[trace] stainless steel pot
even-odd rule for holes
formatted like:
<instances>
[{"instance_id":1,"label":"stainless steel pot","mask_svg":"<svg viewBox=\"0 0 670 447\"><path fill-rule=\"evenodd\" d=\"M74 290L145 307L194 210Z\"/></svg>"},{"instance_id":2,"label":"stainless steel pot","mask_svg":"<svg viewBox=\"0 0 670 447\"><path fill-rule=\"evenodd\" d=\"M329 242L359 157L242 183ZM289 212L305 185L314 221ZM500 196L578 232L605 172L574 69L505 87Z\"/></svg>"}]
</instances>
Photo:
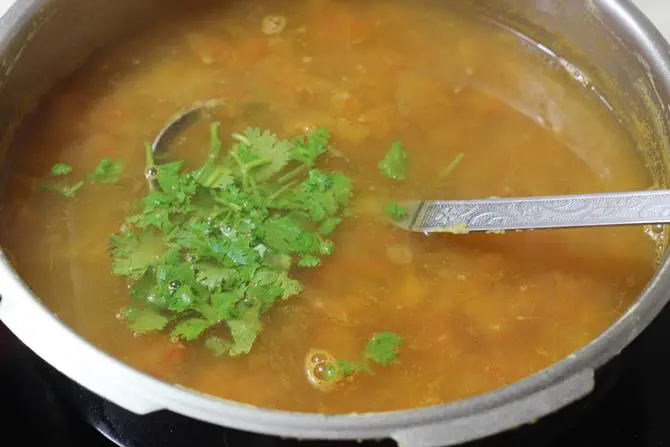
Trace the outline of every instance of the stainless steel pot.
<instances>
[{"instance_id":1,"label":"stainless steel pot","mask_svg":"<svg viewBox=\"0 0 670 447\"><path fill-rule=\"evenodd\" d=\"M0 318L21 340L51 365L83 386L134 413L145 414L164 409L222 426L288 437L326 439L358 439L391 437L406 446L424 447L452 445L497 433L534 421L590 393L594 386L594 371L613 358L649 324L670 298L670 261L665 257L658 271L634 305L602 335L581 350L549 368L502 389L462 401L420 409L384 413L334 416L267 410L210 397L154 379L101 352L62 324L39 300L3 256L0 260ZM668 122L670 111L670 48L649 21L628 0L477 0L471 7L521 34L553 55L569 74L601 96L637 144L658 182L666 182L669 155ZM77 67L91 51L142 23L164 0L19 0L0 21L0 127L4 133L0 170L8 170L11 153L23 149L11 145L13 127L46 89Z\"/></svg>"}]
</instances>

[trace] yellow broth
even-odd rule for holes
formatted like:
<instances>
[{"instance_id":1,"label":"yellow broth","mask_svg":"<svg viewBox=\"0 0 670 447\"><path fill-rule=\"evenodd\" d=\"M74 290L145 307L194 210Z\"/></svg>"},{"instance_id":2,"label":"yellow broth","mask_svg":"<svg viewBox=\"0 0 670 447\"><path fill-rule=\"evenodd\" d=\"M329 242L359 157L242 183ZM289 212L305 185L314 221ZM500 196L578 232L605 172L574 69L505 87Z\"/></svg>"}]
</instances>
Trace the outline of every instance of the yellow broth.
<instances>
[{"instance_id":1,"label":"yellow broth","mask_svg":"<svg viewBox=\"0 0 670 447\"><path fill-rule=\"evenodd\" d=\"M640 227L525 232L508 234L426 235L403 232L384 223L383 206L389 199L448 198L552 194L644 189L653 184L629 140L598 100L544 56L510 33L435 1L354 2L333 0L196 2L166 12L144 31L95 54L86 65L46 96L15 141L16 150L2 216L1 240L23 278L56 315L97 346L136 367L162 379L222 397L264 407L330 413L380 411L424 406L464 398L498 388L541 370L587 344L627 310L655 270L657 243ZM312 126L328 127L343 157L328 160L326 168L340 169L354 181L353 214L334 234L335 254L317 269L295 272L306 288L301 295L278 305L264 316L264 328L249 356L216 358L200 342L174 344L165 333L135 337L116 314L131 301L125 280L112 275L108 239L146 191L143 146L177 110L210 97L227 101L212 117L221 121L225 137L250 125L270 129L282 137L293 136ZM405 338L397 364L374 368L374 375L360 374L330 392L321 392L308 383L302 363L309 349L324 349L339 358L359 359L371 334L390 329ZM71 164L78 175L91 171L102 157L121 158L127 167L118 185L85 185L71 201L35 187L56 161ZM402 139L412 160L408 181L398 182L382 177L376 165L395 139ZM169 152L172 159L186 158L191 167L206 156L207 120L188 130ZM276 35L262 32L264 16L285 16L286 28ZM444 181L438 175L460 151L466 155L459 167Z\"/></svg>"}]
</instances>

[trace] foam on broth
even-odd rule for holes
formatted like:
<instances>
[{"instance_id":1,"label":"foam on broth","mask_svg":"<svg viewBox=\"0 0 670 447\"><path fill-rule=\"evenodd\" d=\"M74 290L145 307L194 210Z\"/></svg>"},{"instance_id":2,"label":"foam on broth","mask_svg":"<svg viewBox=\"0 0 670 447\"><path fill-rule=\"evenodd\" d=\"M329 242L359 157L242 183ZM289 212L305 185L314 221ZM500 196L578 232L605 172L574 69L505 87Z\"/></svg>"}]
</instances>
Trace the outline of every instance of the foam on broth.
<instances>
[{"instance_id":1,"label":"foam on broth","mask_svg":"<svg viewBox=\"0 0 670 447\"><path fill-rule=\"evenodd\" d=\"M44 99L38 113L28 118L16 142L17 151L2 217L0 239L24 279L60 318L97 346L148 373L208 393L264 407L329 413L379 411L423 406L463 398L500 387L538 371L590 342L626 310L655 271L656 245L642 227L544 231L498 235L422 235L406 233L380 223L381 209L388 198L450 198L575 193L644 189L653 184L625 135L597 100L547 60L512 35L433 1L354 2L331 0L284 1L258 0L184 6L179 11L167 11L142 33L99 52ZM265 327L251 353L240 358L214 357L200 343L179 347L162 334L135 337L115 315L129 300L126 283L112 274L107 240L145 191L143 142L152 139L171 114L195 101L216 97L228 102L214 118L221 120L224 136L252 124L288 137L311 125L330 128L335 146L349 159L331 162L354 180L353 218L334 234L336 252L320 269L299 273L306 291L266 314ZM405 337L399 362L324 394L306 381L302 360L310 349L322 348L341 358L358 358L372 332L392 330ZM124 159L127 168L118 186L92 185L81 190L76 200L67 200L34 188L56 161L64 161L81 172L92 170L102 156ZM394 139L402 139L413 160L409 181L397 184L379 176L376 164ZM190 129L173 149L173 157L199 161L206 154L207 122ZM286 28L276 36L262 33L262 19L271 14L287 18ZM446 182L437 181L438 173L461 151L466 158ZM399 264L388 256L398 246L411 251L411 263Z\"/></svg>"}]
</instances>

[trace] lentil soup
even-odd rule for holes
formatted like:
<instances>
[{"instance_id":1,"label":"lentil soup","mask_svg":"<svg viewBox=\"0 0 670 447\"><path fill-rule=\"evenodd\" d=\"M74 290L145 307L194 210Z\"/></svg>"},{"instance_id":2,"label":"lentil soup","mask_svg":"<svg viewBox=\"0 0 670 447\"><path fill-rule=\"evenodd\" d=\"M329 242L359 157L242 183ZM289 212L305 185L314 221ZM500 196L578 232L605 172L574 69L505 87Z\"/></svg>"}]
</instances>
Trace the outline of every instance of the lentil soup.
<instances>
[{"instance_id":1,"label":"lentil soup","mask_svg":"<svg viewBox=\"0 0 670 447\"><path fill-rule=\"evenodd\" d=\"M523 232L504 234L450 234L429 236L400 231L385 221L384 206L390 200L558 194L645 189L653 184L632 143L598 99L542 53L502 28L439 1L254 0L221 2L194 2L167 10L143 31L94 54L83 67L43 98L39 110L27 118L16 140L17 150L2 212L0 239L22 277L59 318L103 350L156 377L214 395L263 407L329 413L381 411L425 406L464 398L501 387L541 370L587 344L611 324L632 304L656 268L658 243L648 228L638 227ZM172 341L168 331L134 335L118 314L131 301L127 279L113 274L108 240L147 191L144 147L176 111L211 97L224 101L212 114L183 133L170 150L169 159L184 159L190 168L206 160L210 120L220 121L224 149L231 145L230 135L250 126L269 130L284 139L314 128L328 128L337 154L319 163L352 179L350 214L332 235L334 253L313 269L294 269L304 291L270 309L262 318L263 328L248 355L216 356L199 341ZM317 348L338 359L359 359L372 334L390 330L403 338L396 361L350 377L328 391L312 385L305 371L305 356ZM123 160L124 168L117 184L94 183L80 188L72 199L36 187L56 162L68 163L76 174L93 170L103 156ZM401 140L410 160L405 180L384 177L377 166L394 141ZM445 176L445 170L457 156L461 162Z\"/></svg>"}]
</instances>

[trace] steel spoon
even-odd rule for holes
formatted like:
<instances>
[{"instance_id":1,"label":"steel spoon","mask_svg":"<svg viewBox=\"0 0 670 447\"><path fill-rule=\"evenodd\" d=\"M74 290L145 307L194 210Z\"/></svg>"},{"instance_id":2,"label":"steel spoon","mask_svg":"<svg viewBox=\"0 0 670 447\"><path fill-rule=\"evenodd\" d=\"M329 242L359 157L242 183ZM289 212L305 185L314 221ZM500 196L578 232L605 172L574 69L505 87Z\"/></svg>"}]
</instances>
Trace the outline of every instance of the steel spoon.
<instances>
[{"instance_id":1,"label":"steel spoon","mask_svg":"<svg viewBox=\"0 0 670 447\"><path fill-rule=\"evenodd\" d=\"M204 114L214 109L222 104L223 100L211 99L206 101L198 102L188 108L184 109L173 116L159 132L152 144L152 150L155 155L163 154L167 151L167 147L176 136L199 119Z\"/></svg>"},{"instance_id":2,"label":"steel spoon","mask_svg":"<svg viewBox=\"0 0 670 447\"><path fill-rule=\"evenodd\" d=\"M151 151L154 156L159 156L163 155L168 151L168 147L176 136L193 124L206 113L207 113L224 103L222 100L215 99L211 99L206 101L198 102L188 108L184 109L172 116L159 132L151 145ZM149 186L150 190L155 190L159 188L158 173L156 166L148 166L144 174Z\"/></svg>"},{"instance_id":3,"label":"steel spoon","mask_svg":"<svg viewBox=\"0 0 670 447\"><path fill-rule=\"evenodd\" d=\"M573 195L569 195L442 201L411 201L399 204L406 210L404 218L393 222L399 227L411 231L428 233L441 232L461 233L472 232L501 232L511 230L521 230L650 224L670 223L670 190L647 190L642 191Z\"/></svg>"}]
</instances>

